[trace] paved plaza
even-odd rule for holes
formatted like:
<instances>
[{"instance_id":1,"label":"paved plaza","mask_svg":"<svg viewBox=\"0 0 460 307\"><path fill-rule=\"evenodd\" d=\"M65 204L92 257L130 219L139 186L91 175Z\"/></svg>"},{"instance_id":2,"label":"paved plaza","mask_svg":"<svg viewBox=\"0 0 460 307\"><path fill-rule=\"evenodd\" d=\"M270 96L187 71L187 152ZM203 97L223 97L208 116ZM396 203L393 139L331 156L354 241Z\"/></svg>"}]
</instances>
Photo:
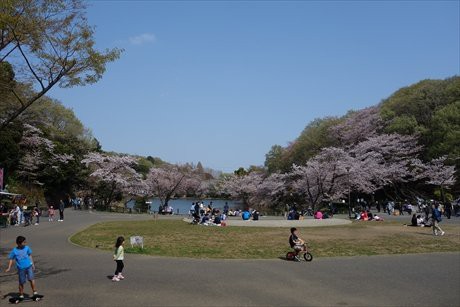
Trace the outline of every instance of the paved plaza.
<instances>
[{"instance_id":1,"label":"paved plaza","mask_svg":"<svg viewBox=\"0 0 460 307\"><path fill-rule=\"evenodd\" d=\"M79 247L69 242L68 236L98 221L152 219L149 215L108 214L65 210L66 219L63 223L43 221L39 226L15 227L0 230L1 266L0 282L1 306L8 306L7 296L17 292L17 276L13 273L3 273L7 263L6 254L14 245L16 235L24 235L32 248L37 268L36 275L38 290L46 297L37 306L232 306L460 306L460 253L450 253L386 256L329 258L316 258L310 263L298 263L285 261L281 259L265 260L227 260L168 258L128 254L125 258L125 280L117 283L112 282L107 278L115 271L111 252ZM28 286L25 293L31 293Z\"/></svg>"}]
</instances>

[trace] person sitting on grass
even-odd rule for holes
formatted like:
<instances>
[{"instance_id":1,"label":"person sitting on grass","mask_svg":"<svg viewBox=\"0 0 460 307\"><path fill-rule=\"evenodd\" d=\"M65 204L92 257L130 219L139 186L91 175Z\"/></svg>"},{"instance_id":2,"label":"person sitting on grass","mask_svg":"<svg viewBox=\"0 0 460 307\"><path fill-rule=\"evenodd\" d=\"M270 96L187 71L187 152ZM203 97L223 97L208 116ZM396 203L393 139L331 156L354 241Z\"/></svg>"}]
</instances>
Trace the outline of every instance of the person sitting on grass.
<instances>
[{"instance_id":1,"label":"person sitting on grass","mask_svg":"<svg viewBox=\"0 0 460 307\"><path fill-rule=\"evenodd\" d=\"M425 227L425 220L421 215L417 215L416 220L417 218L417 226L421 227Z\"/></svg>"},{"instance_id":2,"label":"person sitting on grass","mask_svg":"<svg viewBox=\"0 0 460 307\"><path fill-rule=\"evenodd\" d=\"M315 219L321 219L319 220L323 219L323 215L321 211L317 211L314 216Z\"/></svg>"},{"instance_id":3,"label":"person sitting on grass","mask_svg":"<svg viewBox=\"0 0 460 307\"><path fill-rule=\"evenodd\" d=\"M306 250L305 245L305 241L298 237L297 228L294 227L290 229L291 233L290 237L289 238L289 243L291 247L294 250L295 254L295 259L296 261L300 261L298 255L300 251L304 251Z\"/></svg>"},{"instance_id":4,"label":"person sitting on grass","mask_svg":"<svg viewBox=\"0 0 460 307\"><path fill-rule=\"evenodd\" d=\"M367 214L368 218L369 221L373 220L374 216L369 210L367 210Z\"/></svg>"},{"instance_id":5,"label":"person sitting on grass","mask_svg":"<svg viewBox=\"0 0 460 307\"><path fill-rule=\"evenodd\" d=\"M425 222L424 217L423 219L421 215L416 215L415 212L412 216L411 221L411 225L403 224L407 226L418 227L425 227Z\"/></svg>"},{"instance_id":6,"label":"person sitting on grass","mask_svg":"<svg viewBox=\"0 0 460 307\"><path fill-rule=\"evenodd\" d=\"M366 221L368 221L368 215L366 211L364 209L361 214L361 220Z\"/></svg>"},{"instance_id":7,"label":"person sitting on grass","mask_svg":"<svg viewBox=\"0 0 460 307\"><path fill-rule=\"evenodd\" d=\"M207 225L210 219L209 220L209 216L210 215L206 214L202 217L200 224Z\"/></svg>"},{"instance_id":8,"label":"person sitting on grass","mask_svg":"<svg viewBox=\"0 0 460 307\"><path fill-rule=\"evenodd\" d=\"M214 218L213 223L218 226L222 225L221 224L221 219L220 215L216 215Z\"/></svg>"}]
</instances>

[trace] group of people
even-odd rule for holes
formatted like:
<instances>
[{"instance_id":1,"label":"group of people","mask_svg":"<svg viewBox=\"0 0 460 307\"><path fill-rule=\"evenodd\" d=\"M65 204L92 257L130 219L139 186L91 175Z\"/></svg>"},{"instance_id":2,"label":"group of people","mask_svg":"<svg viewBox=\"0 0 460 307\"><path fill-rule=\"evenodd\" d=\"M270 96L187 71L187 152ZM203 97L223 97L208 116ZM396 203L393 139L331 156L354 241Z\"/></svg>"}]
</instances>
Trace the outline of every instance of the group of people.
<instances>
[{"instance_id":1,"label":"group of people","mask_svg":"<svg viewBox=\"0 0 460 307\"><path fill-rule=\"evenodd\" d=\"M164 215L170 215L174 214L174 210L172 206L170 205L165 204L165 205L160 204L158 209L158 213Z\"/></svg>"},{"instance_id":2,"label":"group of people","mask_svg":"<svg viewBox=\"0 0 460 307\"><path fill-rule=\"evenodd\" d=\"M18 279L19 300L24 300L24 287L28 280L29 282L34 296L38 296L38 292L35 281L35 264L32 255L32 249L27 244L25 236L17 236L16 241L16 247L14 247L8 255L8 266L5 271L7 273L11 270L14 262L17 269ZM117 282L122 280L125 278L122 273L124 266L124 237L120 236L116 240L113 258L116 264L115 273L112 278L112 281Z\"/></svg>"},{"instance_id":3,"label":"group of people","mask_svg":"<svg viewBox=\"0 0 460 307\"><path fill-rule=\"evenodd\" d=\"M192 223L197 224L208 226L226 226L225 221L229 212L229 207L226 202L222 212L217 208L213 207L213 202L211 201L206 207L202 201L197 201L199 202L194 202L190 208L190 216L193 218Z\"/></svg>"},{"instance_id":4,"label":"group of people","mask_svg":"<svg viewBox=\"0 0 460 307\"><path fill-rule=\"evenodd\" d=\"M40 217L42 217L43 210L41 208L40 203L41 202L37 201L32 208L26 205L13 204L13 208L9 209L5 203L0 203L0 215L6 217L6 225L17 226L26 226L33 225L38 226L40 223ZM58 221L63 223L64 219L64 214L65 204L61 199L58 208L59 213L59 217ZM49 204L47 209L48 221L54 221L55 217L55 209L53 205Z\"/></svg>"},{"instance_id":5,"label":"group of people","mask_svg":"<svg viewBox=\"0 0 460 307\"><path fill-rule=\"evenodd\" d=\"M412 202L406 199L402 202L386 201L382 203L376 202L375 206L379 214L383 208L384 213L391 215L399 214L400 215L405 215L405 213L411 215L415 212L424 213L425 215L429 215L432 209L432 204L437 204L441 212L449 219L453 216L460 216L460 199L453 203L447 201L442 203L431 200L425 200L418 198L417 200ZM369 208L367 208L369 211L371 206L369 204Z\"/></svg>"},{"instance_id":6,"label":"group of people","mask_svg":"<svg viewBox=\"0 0 460 307\"><path fill-rule=\"evenodd\" d=\"M370 210L364 210L364 209L360 212L359 210L355 210L353 207L352 212L354 213L355 219L355 220L368 221L384 221L384 219L376 214L377 213L373 214Z\"/></svg>"},{"instance_id":7,"label":"group of people","mask_svg":"<svg viewBox=\"0 0 460 307\"><path fill-rule=\"evenodd\" d=\"M420 213L418 215L414 213L411 220L411 226L418 227L432 227L433 235L437 236L439 235L443 235L446 233L440 228L439 224L442 220L442 214L441 210L440 205L436 203L432 205L431 210L431 215L430 217L429 213L424 215L423 217Z\"/></svg>"},{"instance_id":8,"label":"group of people","mask_svg":"<svg viewBox=\"0 0 460 307\"><path fill-rule=\"evenodd\" d=\"M311 206L310 205L306 208L302 209L299 209L296 203L292 204L293 205L287 204L285 205L284 216L287 220L298 220L302 219L306 216L315 216L315 215Z\"/></svg>"},{"instance_id":9,"label":"group of people","mask_svg":"<svg viewBox=\"0 0 460 307\"><path fill-rule=\"evenodd\" d=\"M84 203L83 199L80 197L76 196L72 198L70 198L70 203L74 209L75 210L82 210Z\"/></svg>"},{"instance_id":10,"label":"group of people","mask_svg":"<svg viewBox=\"0 0 460 307\"><path fill-rule=\"evenodd\" d=\"M18 226L22 225L24 226L35 225L39 225L40 221L41 211L39 207L39 203L37 203L30 209L27 205L21 206L17 204L14 204L12 209L8 210L7 204L0 204L0 211L2 216L6 216L7 220L6 225Z\"/></svg>"}]
</instances>

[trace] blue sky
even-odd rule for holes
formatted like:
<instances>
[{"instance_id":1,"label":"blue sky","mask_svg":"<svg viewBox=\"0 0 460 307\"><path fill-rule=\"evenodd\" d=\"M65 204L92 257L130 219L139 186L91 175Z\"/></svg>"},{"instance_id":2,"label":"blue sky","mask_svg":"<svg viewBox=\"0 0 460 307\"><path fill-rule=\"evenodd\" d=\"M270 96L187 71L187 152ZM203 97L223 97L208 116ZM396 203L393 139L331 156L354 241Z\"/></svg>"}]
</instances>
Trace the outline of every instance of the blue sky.
<instances>
[{"instance_id":1,"label":"blue sky","mask_svg":"<svg viewBox=\"0 0 460 307\"><path fill-rule=\"evenodd\" d=\"M443 78L460 74L459 53L459 1L239 1L235 2L197 1L90 1L88 9L89 23L96 26L96 39L98 48L117 47L126 49L119 61L109 64L102 80L95 85L69 89L53 89L49 94L71 108L101 143L104 149L127 153L156 156L173 163L193 162L224 171L232 171L241 166L262 165L266 154L273 144L285 145L296 138L310 121L319 117L345 114L347 110L363 108L378 103L399 88L427 78Z\"/></svg>"}]
</instances>

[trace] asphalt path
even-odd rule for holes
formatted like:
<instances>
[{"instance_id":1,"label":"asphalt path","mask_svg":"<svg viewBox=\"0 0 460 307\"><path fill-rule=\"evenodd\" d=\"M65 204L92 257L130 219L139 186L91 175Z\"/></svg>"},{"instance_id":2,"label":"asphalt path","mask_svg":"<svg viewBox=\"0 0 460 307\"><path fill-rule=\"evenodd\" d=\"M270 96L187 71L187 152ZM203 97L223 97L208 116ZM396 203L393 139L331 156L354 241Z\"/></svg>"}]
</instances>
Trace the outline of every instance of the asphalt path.
<instances>
[{"instance_id":1,"label":"asphalt path","mask_svg":"<svg viewBox=\"0 0 460 307\"><path fill-rule=\"evenodd\" d=\"M7 298L17 292L17 276L13 273L5 274L7 252L15 246L14 241L17 235L24 235L32 249L36 265L36 281L39 292L46 296L36 306L247 306L460 306L460 253L450 253L386 256L331 258L314 259L311 263L297 263L280 259L266 260L221 260L153 257L129 254L125 255L125 281L113 282L108 278L116 268L110 252L75 246L67 240L70 235L98 221L152 219L150 215L105 214L74 211L67 208L65 221L61 223L44 221L39 226L13 227L0 230L1 271L0 276L0 305L8 306ZM30 293L28 285L26 291Z\"/></svg>"}]
</instances>

